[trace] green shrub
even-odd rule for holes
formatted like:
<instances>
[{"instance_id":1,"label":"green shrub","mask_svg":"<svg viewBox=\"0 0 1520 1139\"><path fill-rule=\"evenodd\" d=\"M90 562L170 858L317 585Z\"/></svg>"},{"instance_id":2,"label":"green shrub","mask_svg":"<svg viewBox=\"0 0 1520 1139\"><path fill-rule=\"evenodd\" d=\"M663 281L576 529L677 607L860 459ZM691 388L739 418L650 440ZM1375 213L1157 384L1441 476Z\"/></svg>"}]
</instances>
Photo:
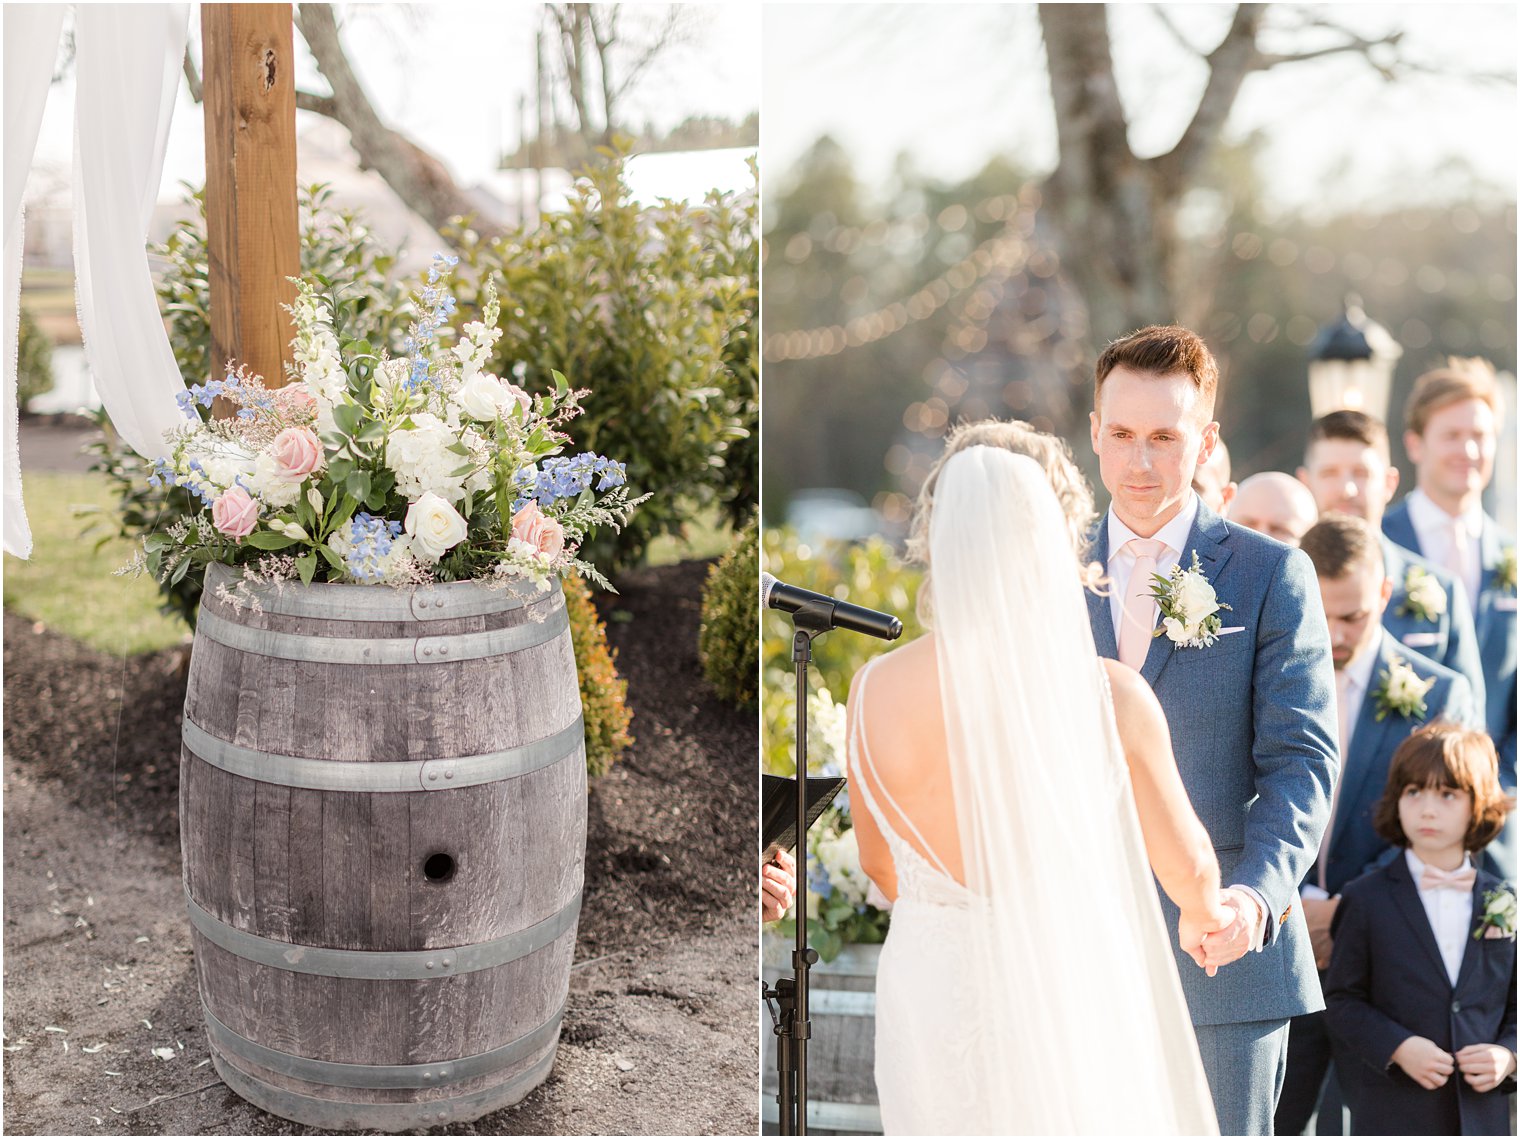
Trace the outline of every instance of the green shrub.
<instances>
[{"instance_id":1,"label":"green shrub","mask_svg":"<svg viewBox=\"0 0 1520 1139\"><path fill-rule=\"evenodd\" d=\"M627 683L616 671L616 651L607 644L605 625L599 620L587 584L577 576L567 576L562 581L579 679L586 738L586 761L588 776L595 777L606 774L634 740L629 731L632 715L626 704Z\"/></svg>"},{"instance_id":2,"label":"green shrub","mask_svg":"<svg viewBox=\"0 0 1520 1139\"><path fill-rule=\"evenodd\" d=\"M52 369L52 345L26 307L22 305L19 318L17 373L17 407L24 411L31 399L52 390L56 381Z\"/></svg>"},{"instance_id":3,"label":"green shrub","mask_svg":"<svg viewBox=\"0 0 1520 1139\"><path fill-rule=\"evenodd\" d=\"M640 561L653 537L677 532L693 511L719 503L736 526L749 514L757 498L758 350L756 322L758 255L755 194L710 193L702 208L669 201L643 208L632 200L617 159L585 173L567 210L546 216L538 225L483 244L468 228L448 234L477 281L494 275L502 294L501 329L491 370L541 388L554 368L593 392L586 415L566 426L581 447L625 461L631 487L655 493L620 534L602 536L588 548L591 559L618 569ZM462 310L478 304L463 279L457 292Z\"/></svg>"},{"instance_id":4,"label":"green shrub","mask_svg":"<svg viewBox=\"0 0 1520 1139\"><path fill-rule=\"evenodd\" d=\"M353 302L352 323L344 333L399 352L405 333L406 287L394 277L395 257L375 244L357 212L333 207L331 189L318 183L300 191L300 255L302 275L322 274L345 284L340 295ZM195 207L193 214L179 222L165 243L152 249L168 266L156 287L175 359L188 387L220 373L224 361L211 360L205 203L203 190L188 189L187 202ZM119 503L117 533L135 542L199 512L199 503L183 488L147 486L150 465L118 438L102 411L96 417L105 437L89 447L96 457L92 469L103 473L112 486ZM201 590L201 574L188 574L174 584L161 583L162 610L194 627ZM111 529L98 520L90 530Z\"/></svg>"},{"instance_id":5,"label":"green shrub","mask_svg":"<svg viewBox=\"0 0 1520 1139\"><path fill-rule=\"evenodd\" d=\"M702 596L702 612L699 639L699 654L705 676L724 699L752 710L757 703L759 632L758 584L759 574L758 521L754 517L738 532L729 550L709 572Z\"/></svg>"}]
</instances>

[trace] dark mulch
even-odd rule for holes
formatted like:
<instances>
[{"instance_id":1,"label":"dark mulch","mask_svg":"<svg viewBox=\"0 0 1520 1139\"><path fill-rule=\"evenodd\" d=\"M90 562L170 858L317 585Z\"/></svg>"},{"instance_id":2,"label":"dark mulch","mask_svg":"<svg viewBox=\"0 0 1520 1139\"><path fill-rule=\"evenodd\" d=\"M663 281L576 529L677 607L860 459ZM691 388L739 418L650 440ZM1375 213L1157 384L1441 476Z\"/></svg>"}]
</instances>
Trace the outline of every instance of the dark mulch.
<instances>
[{"instance_id":1,"label":"dark mulch","mask_svg":"<svg viewBox=\"0 0 1520 1139\"><path fill-rule=\"evenodd\" d=\"M182 661L174 651L123 660L101 654L7 611L4 618L5 868L5 1130L10 1133L299 1133L302 1129L255 1110L228 1092L207 1065L179 884L177 799L179 718L184 696ZM586 883L569 1008L555 1073L520 1105L443 1132L482 1134L756 1132L757 1027L754 886L756 717L721 703L702 679L695 655L700 589L710 563L698 562L631 572L600 605L635 709L633 749L590 790ZM162 1045L177 1050L171 1061L151 1056Z\"/></svg>"}]
</instances>

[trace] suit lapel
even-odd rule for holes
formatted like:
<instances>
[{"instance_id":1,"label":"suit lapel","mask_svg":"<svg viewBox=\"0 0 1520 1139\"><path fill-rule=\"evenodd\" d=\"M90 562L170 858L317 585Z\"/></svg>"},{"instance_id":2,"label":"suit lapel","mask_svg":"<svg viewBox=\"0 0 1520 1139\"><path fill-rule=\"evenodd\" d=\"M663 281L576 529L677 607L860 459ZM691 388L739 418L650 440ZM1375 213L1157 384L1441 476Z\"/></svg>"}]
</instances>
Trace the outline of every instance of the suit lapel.
<instances>
[{"instance_id":1,"label":"suit lapel","mask_svg":"<svg viewBox=\"0 0 1520 1139\"><path fill-rule=\"evenodd\" d=\"M1445 964L1438 947L1428 916L1420 899L1417 886L1411 877L1407 861L1401 852L1388 867L1388 874L1393 884L1392 895L1394 900L1414 934L1415 939L1429 956L1443 982L1449 982Z\"/></svg>"},{"instance_id":2,"label":"suit lapel","mask_svg":"<svg viewBox=\"0 0 1520 1139\"><path fill-rule=\"evenodd\" d=\"M1386 512L1383 519L1383 530L1395 543L1417 554L1424 555L1417 536L1409 517L1407 498Z\"/></svg>"},{"instance_id":3,"label":"suit lapel","mask_svg":"<svg viewBox=\"0 0 1520 1139\"><path fill-rule=\"evenodd\" d=\"M1184 548L1180 551L1179 564L1185 571L1191 569L1193 552L1198 554L1201 573L1218 592L1218 575L1233 553L1223 542L1228 535L1228 525L1200 500L1194 522ZM1177 649L1166 635L1153 639L1140 674L1154 687L1159 675L1176 652L1207 652L1209 649ZM1229 627L1229 610L1221 613L1222 625ZM1228 602L1227 598L1220 596L1219 601Z\"/></svg>"},{"instance_id":4,"label":"suit lapel","mask_svg":"<svg viewBox=\"0 0 1520 1139\"><path fill-rule=\"evenodd\" d=\"M1456 989L1460 991L1470 979L1472 974L1477 968L1480 955L1479 946L1475 944L1477 932L1483 919L1483 894L1487 889L1491 889L1497 881L1481 871L1474 883L1472 918L1470 922L1467 939L1464 943L1464 951L1458 974Z\"/></svg>"},{"instance_id":5,"label":"suit lapel","mask_svg":"<svg viewBox=\"0 0 1520 1139\"><path fill-rule=\"evenodd\" d=\"M1100 656L1109 659L1118 659L1118 652L1109 597L1087 589L1084 593L1087 604L1096 650ZM1105 513L1097 522L1091 538L1091 558L1104 567L1106 572L1108 557L1108 536L1107 517Z\"/></svg>"},{"instance_id":6,"label":"suit lapel","mask_svg":"<svg viewBox=\"0 0 1520 1139\"><path fill-rule=\"evenodd\" d=\"M1384 748L1387 735L1394 731L1407 732L1410 726L1405 717L1392 712L1380 722L1376 719L1376 700L1374 694L1379 684L1379 671L1389 668L1395 656L1389 648L1390 635L1384 633L1379 642L1378 659L1361 702L1354 725L1350 753L1345 758L1345 768L1337 801L1335 830L1332 836L1332 856L1341 846L1350 827L1344 825L1364 800L1376 755L1392 753L1392 748ZM1374 794L1380 793L1382 789L1380 785L1374 789Z\"/></svg>"}]
</instances>

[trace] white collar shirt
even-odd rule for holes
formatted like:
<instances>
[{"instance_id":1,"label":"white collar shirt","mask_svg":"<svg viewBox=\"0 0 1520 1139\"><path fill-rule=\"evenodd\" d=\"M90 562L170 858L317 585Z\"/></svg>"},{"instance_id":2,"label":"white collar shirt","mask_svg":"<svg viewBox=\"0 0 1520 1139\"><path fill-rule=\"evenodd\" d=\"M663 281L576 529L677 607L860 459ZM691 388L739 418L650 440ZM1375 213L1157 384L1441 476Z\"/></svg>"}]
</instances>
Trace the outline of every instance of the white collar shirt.
<instances>
[{"instance_id":1,"label":"white collar shirt","mask_svg":"<svg viewBox=\"0 0 1520 1139\"><path fill-rule=\"evenodd\" d=\"M1453 564L1452 549L1454 517L1439 506L1421 489L1417 488L1408 495L1408 515L1419 542L1420 553L1429 560L1447 568ZM1468 547L1464 564L1463 583L1469 602L1476 605L1482 580L1481 539L1485 518L1482 506L1475 506L1460 516L1466 525Z\"/></svg>"},{"instance_id":2,"label":"white collar shirt","mask_svg":"<svg viewBox=\"0 0 1520 1139\"><path fill-rule=\"evenodd\" d=\"M1349 661L1343 670L1346 696L1345 721L1345 737L1342 742L1344 751L1339 778L1345 774L1346 758L1351 748L1351 742L1363 703L1369 693L1382 639L1387 633L1381 633L1363 653Z\"/></svg>"},{"instance_id":3,"label":"white collar shirt","mask_svg":"<svg viewBox=\"0 0 1520 1139\"><path fill-rule=\"evenodd\" d=\"M1426 865L1411 851L1406 849L1405 858L1436 941L1450 983L1455 987L1472 925L1473 895L1471 891L1461 891L1444 888L1425 889L1419 884ZM1465 855L1463 868L1472 866L1471 858Z\"/></svg>"},{"instance_id":4,"label":"white collar shirt","mask_svg":"<svg viewBox=\"0 0 1520 1139\"><path fill-rule=\"evenodd\" d=\"M1124 548L1126 543L1141 537L1118 518L1111 507L1106 520L1109 553L1106 568L1110 583L1110 612L1116 640L1120 632L1124 601L1135 562L1134 554ZM1177 515L1151 537L1166 544L1167 548L1157 560L1156 573L1165 575L1185 557L1183 551L1197 516L1199 499L1194 491L1185 502ZM1187 556L1187 566L1192 565L1190 552Z\"/></svg>"}]
</instances>

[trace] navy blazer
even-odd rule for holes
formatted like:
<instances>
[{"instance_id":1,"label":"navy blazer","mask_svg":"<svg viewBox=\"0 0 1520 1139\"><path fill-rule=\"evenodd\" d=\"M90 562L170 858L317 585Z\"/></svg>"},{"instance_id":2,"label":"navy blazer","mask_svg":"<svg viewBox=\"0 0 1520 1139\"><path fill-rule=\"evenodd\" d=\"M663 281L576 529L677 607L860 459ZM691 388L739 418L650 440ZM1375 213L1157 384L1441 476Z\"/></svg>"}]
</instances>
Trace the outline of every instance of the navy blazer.
<instances>
[{"instance_id":1,"label":"navy blazer","mask_svg":"<svg viewBox=\"0 0 1520 1139\"><path fill-rule=\"evenodd\" d=\"M1517 594L1515 584L1501 581L1504 562L1514 556L1515 540L1501 531L1497 523L1485 514L1479 540L1482 587L1478 596L1475 626L1485 686L1485 723L1498 751L1500 783L1511 794L1516 788ZM1520 826L1512 814L1502 834L1484 853L1483 865L1505 877L1515 879L1520 850ZM1417 553L1423 553L1410 517L1406 499L1384 513L1383 531L1397 543Z\"/></svg>"},{"instance_id":2,"label":"navy blazer","mask_svg":"<svg viewBox=\"0 0 1520 1139\"><path fill-rule=\"evenodd\" d=\"M1373 830L1372 813L1385 788L1391 757L1399 745L1420 725L1443 717L1481 730L1481 715L1472 698L1465 678L1415 652L1399 649L1385 632L1377 644L1377 662L1356 717L1349 753L1345 756L1328 852L1324 847L1305 881L1318 885L1319 861L1326 860L1326 889L1334 896L1349 882L1372 868L1390 845ZM1426 715L1418 719L1391 712L1378 721L1376 696L1381 676L1397 660L1402 660L1423 680L1435 680L1425 697Z\"/></svg>"},{"instance_id":3,"label":"navy blazer","mask_svg":"<svg viewBox=\"0 0 1520 1139\"><path fill-rule=\"evenodd\" d=\"M1211 978L1173 944L1183 989L1195 1025L1213 1025L1285 1019L1323 1007L1318 977L1297 891L1319 848L1338 762L1333 670L1328 627L1312 564L1305 553L1219 517L1201 502L1180 561L1188 569L1196 550L1205 577L1230 609L1219 612L1224 628L1240 628L1206 648L1178 648L1164 635L1153 638L1141 672L1163 706L1182 782L1219 858L1222 882L1254 888L1268 905L1265 949L1247 953ZM1096 648L1101 657L1118 658L1109 597L1086 594ZM1108 563L1106 517L1094 532L1093 558ZM1169 928L1175 928L1178 910L1162 891L1160 901Z\"/></svg>"},{"instance_id":4,"label":"navy blazer","mask_svg":"<svg viewBox=\"0 0 1520 1139\"><path fill-rule=\"evenodd\" d=\"M1416 885L1403 854L1346 886L1332 923L1333 952L1325 984L1326 1018L1342 1089L1352 1114L1352 1134L1444 1135L1507 1135L1509 1116L1506 1093L1516 1090L1513 1076L1489 1093L1475 1093L1457 1069L1442 1088L1426 1091L1390 1061L1394 1050L1411 1035L1423 1036L1451 1054L1474 1043L1489 1043L1516 1050L1516 942L1511 938L1468 938L1455 987L1450 982ZM1480 927L1486 892L1500 887L1500 880L1480 869L1474 888L1472 933Z\"/></svg>"},{"instance_id":5,"label":"navy blazer","mask_svg":"<svg viewBox=\"0 0 1520 1139\"><path fill-rule=\"evenodd\" d=\"M1468 679L1478 710L1486 710L1483 668L1474 624L1473 609L1464 588L1449 571L1396 543L1385 534L1380 534L1386 572L1393 585L1391 598L1383 613L1383 626L1403 645ZM1445 597L1444 611L1429 620L1410 612L1399 614L1407 602L1409 577L1412 569L1419 569L1430 575L1440 587Z\"/></svg>"}]
</instances>

